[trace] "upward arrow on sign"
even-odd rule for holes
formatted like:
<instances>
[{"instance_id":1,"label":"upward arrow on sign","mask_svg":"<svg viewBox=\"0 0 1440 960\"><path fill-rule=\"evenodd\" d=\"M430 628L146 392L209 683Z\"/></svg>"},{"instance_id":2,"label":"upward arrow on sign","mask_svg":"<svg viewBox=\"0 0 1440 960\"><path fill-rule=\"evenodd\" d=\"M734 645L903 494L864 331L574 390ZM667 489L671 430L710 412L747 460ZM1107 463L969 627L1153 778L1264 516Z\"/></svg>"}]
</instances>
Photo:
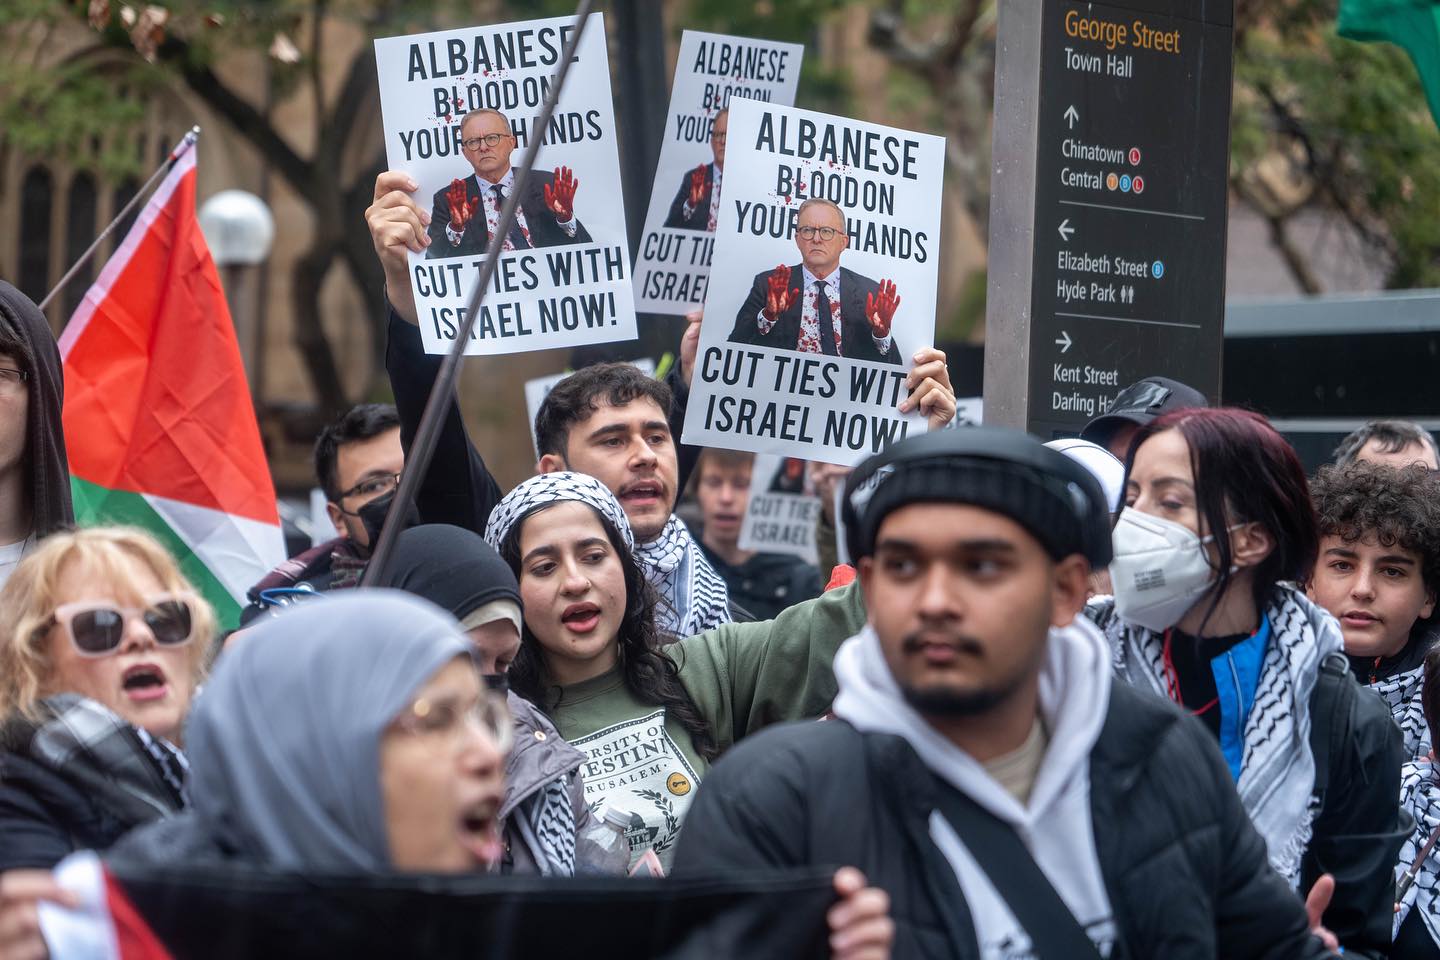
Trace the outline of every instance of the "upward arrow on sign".
<instances>
[{"instance_id":1,"label":"upward arrow on sign","mask_svg":"<svg viewBox=\"0 0 1440 960\"><path fill-rule=\"evenodd\" d=\"M1079 119L1079 115L1072 103L1067 109L1064 114L1064 118L1068 120L1069 127L1071 130Z\"/></svg>"}]
</instances>

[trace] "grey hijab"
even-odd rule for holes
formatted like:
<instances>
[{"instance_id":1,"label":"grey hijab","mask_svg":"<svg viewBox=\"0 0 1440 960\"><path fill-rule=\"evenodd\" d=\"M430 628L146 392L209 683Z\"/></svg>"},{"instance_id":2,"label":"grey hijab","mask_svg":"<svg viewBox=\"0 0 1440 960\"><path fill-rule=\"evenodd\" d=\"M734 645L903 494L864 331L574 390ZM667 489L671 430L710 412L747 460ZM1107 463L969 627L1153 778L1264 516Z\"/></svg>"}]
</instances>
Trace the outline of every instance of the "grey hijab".
<instances>
[{"instance_id":1,"label":"grey hijab","mask_svg":"<svg viewBox=\"0 0 1440 960\"><path fill-rule=\"evenodd\" d=\"M470 652L455 620L430 603L395 590L367 590L333 594L322 600L295 606L247 631L221 659L195 706L186 730L191 808L184 816L219 845L245 858L275 868L325 872L383 871L389 868L388 840L379 781L379 743L384 730L433 674L452 659Z\"/></svg>"}]
</instances>

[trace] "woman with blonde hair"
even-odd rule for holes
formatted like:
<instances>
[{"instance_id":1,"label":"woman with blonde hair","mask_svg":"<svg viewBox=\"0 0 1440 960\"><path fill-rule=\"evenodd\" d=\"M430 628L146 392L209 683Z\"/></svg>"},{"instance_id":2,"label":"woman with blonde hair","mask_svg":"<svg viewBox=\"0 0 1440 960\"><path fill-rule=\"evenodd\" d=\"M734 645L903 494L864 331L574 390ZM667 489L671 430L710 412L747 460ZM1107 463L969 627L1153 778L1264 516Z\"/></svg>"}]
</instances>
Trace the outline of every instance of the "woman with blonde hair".
<instances>
[{"instance_id":1,"label":"woman with blonde hair","mask_svg":"<svg viewBox=\"0 0 1440 960\"><path fill-rule=\"evenodd\" d=\"M114 527L62 532L44 539L17 567L0 594L0 869L50 868L75 849L104 849L132 828L181 809L187 764L180 750L182 728L216 628L213 611L184 578L172 556L151 536L137 529Z\"/></svg>"}]
</instances>

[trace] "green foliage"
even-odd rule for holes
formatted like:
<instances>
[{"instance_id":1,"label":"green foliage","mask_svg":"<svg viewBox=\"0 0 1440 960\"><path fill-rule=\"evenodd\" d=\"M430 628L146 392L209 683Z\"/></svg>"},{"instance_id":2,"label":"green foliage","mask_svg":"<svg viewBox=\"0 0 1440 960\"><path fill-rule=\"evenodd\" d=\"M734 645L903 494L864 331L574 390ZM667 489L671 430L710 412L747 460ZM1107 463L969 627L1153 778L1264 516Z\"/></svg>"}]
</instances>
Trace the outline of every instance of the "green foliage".
<instances>
[{"instance_id":1,"label":"green foliage","mask_svg":"<svg viewBox=\"0 0 1440 960\"><path fill-rule=\"evenodd\" d=\"M144 98L152 86L152 77L143 71L133 72L120 65L100 73L90 62L71 62L49 71L38 71L9 59L0 70L0 123L9 145L29 155L57 157L92 168L112 181L145 172L140 169L140 151L133 135L144 117Z\"/></svg>"},{"instance_id":2,"label":"green foliage","mask_svg":"<svg viewBox=\"0 0 1440 960\"><path fill-rule=\"evenodd\" d=\"M850 5L848 0L694 0L679 19L688 28L742 36L800 43L807 45L797 93L797 105L825 112L844 114L852 112L854 95L848 70L841 67L827 67L813 55L818 46L818 26L829 15Z\"/></svg>"},{"instance_id":3,"label":"green foliage","mask_svg":"<svg viewBox=\"0 0 1440 960\"><path fill-rule=\"evenodd\" d=\"M1250 31L1237 55L1231 150L1232 176L1250 167L1268 152L1279 149L1297 157L1316 186L1315 203L1337 210L1364 229L1388 264L1387 284L1392 287L1440 286L1440 163L1440 133L1431 117L1415 69L1403 52L1390 44L1356 43L1336 36L1333 19L1323 20L1326 3L1306 3L1310 19L1290 19L1283 30Z\"/></svg>"}]
</instances>

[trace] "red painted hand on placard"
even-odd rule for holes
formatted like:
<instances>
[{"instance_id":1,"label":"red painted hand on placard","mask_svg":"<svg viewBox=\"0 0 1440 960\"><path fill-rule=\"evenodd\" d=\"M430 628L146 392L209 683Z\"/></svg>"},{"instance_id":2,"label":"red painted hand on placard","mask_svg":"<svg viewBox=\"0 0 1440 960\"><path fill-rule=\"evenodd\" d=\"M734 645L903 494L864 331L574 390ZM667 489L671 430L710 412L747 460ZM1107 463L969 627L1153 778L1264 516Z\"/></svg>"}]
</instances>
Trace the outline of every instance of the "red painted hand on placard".
<instances>
[{"instance_id":1,"label":"red painted hand on placard","mask_svg":"<svg viewBox=\"0 0 1440 960\"><path fill-rule=\"evenodd\" d=\"M566 223L573 218L573 203L578 183L569 167L555 168L552 185L547 183L544 187L544 196L546 204L555 216L558 223Z\"/></svg>"},{"instance_id":2,"label":"red painted hand on placard","mask_svg":"<svg viewBox=\"0 0 1440 960\"><path fill-rule=\"evenodd\" d=\"M690 173L689 184L689 204L692 209L699 207L703 199L705 188L705 182L706 164L701 164Z\"/></svg>"},{"instance_id":3,"label":"red painted hand on placard","mask_svg":"<svg viewBox=\"0 0 1440 960\"><path fill-rule=\"evenodd\" d=\"M800 293L799 288L790 288L791 267L781 264L767 277L767 294L766 305L762 311L766 320L772 323L792 306Z\"/></svg>"},{"instance_id":4,"label":"red painted hand on placard","mask_svg":"<svg viewBox=\"0 0 1440 960\"><path fill-rule=\"evenodd\" d=\"M889 337L894 316L900 303L900 298L892 281L882 280L877 293L867 293L866 304L866 316L869 321L873 337L879 339Z\"/></svg>"},{"instance_id":5,"label":"red painted hand on placard","mask_svg":"<svg viewBox=\"0 0 1440 960\"><path fill-rule=\"evenodd\" d=\"M479 206L481 200L478 196L467 200L467 192L465 182L459 179L454 179L446 195L450 213L450 228L456 233L463 233Z\"/></svg>"}]
</instances>

